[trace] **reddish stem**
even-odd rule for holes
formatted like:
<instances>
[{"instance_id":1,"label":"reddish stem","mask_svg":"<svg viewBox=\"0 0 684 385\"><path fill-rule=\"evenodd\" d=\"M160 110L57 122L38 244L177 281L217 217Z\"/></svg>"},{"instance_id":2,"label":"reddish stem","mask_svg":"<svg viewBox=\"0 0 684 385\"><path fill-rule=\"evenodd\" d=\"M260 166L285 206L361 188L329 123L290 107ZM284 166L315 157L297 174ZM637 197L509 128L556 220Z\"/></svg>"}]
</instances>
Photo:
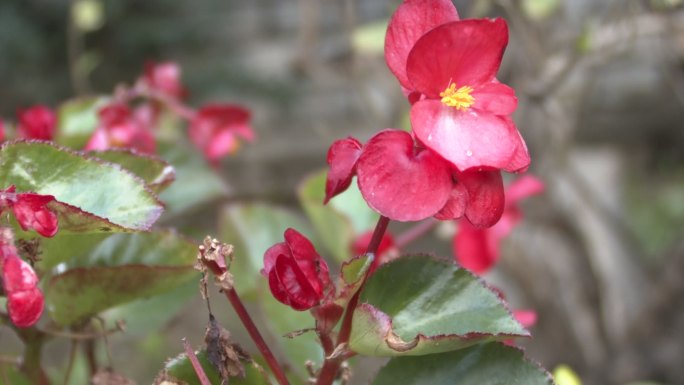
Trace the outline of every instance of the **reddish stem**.
<instances>
[{"instance_id":1,"label":"reddish stem","mask_svg":"<svg viewBox=\"0 0 684 385\"><path fill-rule=\"evenodd\" d=\"M431 230L440 222L434 218L431 218L417 224L401 234L396 238L395 243L396 247L400 250L405 247Z\"/></svg>"},{"instance_id":2,"label":"reddish stem","mask_svg":"<svg viewBox=\"0 0 684 385\"><path fill-rule=\"evenodd\" d=\"M235 290L231 289L223 292L230 302L245 327L247 331L266 361L280 385L289 385L289 382L279 364L254 323Z\"/></svg>"},{"instance_id":3,"label":"reddish stem","mask_svg":"<svg viewBox=\"0 0 684 385\"><path fill-rule=\"evenodd\" d=\"M354 310L358 303L360 294L368 277L369 270L364 278L359 288L349 301L347 305L344 317L337 340L337 346L348 343L351 332L352 323ZM326 359L317 380L316 385L329 385L333 383L339 370L341 364L346 357L335 357L337 358ZM371 239L367 248L366 254L375 254L385 233L389 223L389 218L381 216L378 220Z\"/></svg>"},{"instance_id":4,"label":"reddish stem","mask_svg":"<svg viewBox=\"0 0 684 385\"><path fill-rule=\"evenodd\" d=\"M193 350L187 340L184 337L182 340L184 348L186 355L190 361L197 376L200 381L201 385L212 385L202 367Z\"/></svg>"}]
</instances>

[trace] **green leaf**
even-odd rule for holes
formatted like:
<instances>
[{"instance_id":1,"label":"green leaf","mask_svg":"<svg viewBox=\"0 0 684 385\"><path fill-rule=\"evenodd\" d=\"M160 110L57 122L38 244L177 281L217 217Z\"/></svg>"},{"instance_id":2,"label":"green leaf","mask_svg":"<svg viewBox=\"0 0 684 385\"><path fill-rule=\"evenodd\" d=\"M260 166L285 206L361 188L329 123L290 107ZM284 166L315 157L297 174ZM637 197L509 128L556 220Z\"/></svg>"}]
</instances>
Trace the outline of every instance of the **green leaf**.
<instances>
[{"instance_id":1,"label":"green leaf","mask_svg":"<svg viewBox=\"0 0 684 385\"><path fill-rule=\"evenodd\" d=\"M482 342L507 339L518 336L529 336L528 332L515 320L496 294L485 286L483 282L466 270L457 268L453 263L421 255L403 257L381 266L368 280L360 296L360 306L354 311L350 348L358 353L375 356L421 355L461 349Z\"/></svg>"},{"instance_id":2,"label":"green leaf","mask_svg":"<svg viewBox=\"0 0 684 385\"><path fill-rule=\"evenodd\" d=\"M16 366L11 364L0 362L0 385L30 385L31 383L26 377L26 376L19 371Z\"/></svg>"},{"instance_id":3,"label":"green leaf","mask_svg":"<svg viewBox=\"0 0 684 385\"><path fill-rule=\"evenodd\" d=\"M109 98L104 96L93 97L74 99L64 102L57 110L57 117L56 142L69 147L77 149L83 148L98 125L98 110L109 102Z\"/></svg>"},{"instance_id":4,"label":"green leaf","mask_svg":"<svg viewBox=\"0 0 684 385\"><path fill-rule=\"evenodd\" d=\"M206 161L198 151L182 143L182 138L181 142L170 144L159 143L159 151L162 158L172 165L176 172L176 182L160 194L160 198L166 205L166 217L173 217L210 202L226 196L230 190L225 182L213 171L209 167Z\"/></svg>"},{"instance_id":5,"label":"green leaf","mask_svg":"<svg viewBox=\"0 0 684 385\"><path fill-rule=\"evenodd\" d=\"M384 50L385 37L388 21L386 20L379 21L363 25L355 29L352 34L352 47L359 52L371 54L382 54Z\"/></svg>"},{"instance_id":6,"label":"green leaf","mask_svg":"<svg viewBox=\"0 0 684 385\"><path fill-rule=\"evenodd\" d=\"M169 375L178 380L184 381L188 385L201 385L194 370L190 361L184 352L176 357L169 360L165 365L165 372ZM267 377L263 371L252 363L247 361L242 361L245 369L245 377L231 377L229 383L233 385L269 385L270 383ZM207 357L205 349L203 349L195 353L205 373L212 384L220 384L221 382L218 371L212 366Z\"/></svg>"},{"instance_id":7,"label":"green leaf","mask_svg":"<svg viewBox=\"0 0 684 385\"><path fill-rule=\"evenodd\" d=\"M542 20L547 18L553 14L557 10L561 4L559 0L522 0L522 9L525 14L530 18L534 20Z\"/></svg>"},{"instance_id":8,"label":"green leaf","mask_svg":"<svg viewBox=\"0 0 684 385\"><path fill-rule=\"evenodd\" d=\"M58 202L52 202L49 207L56 211L59 219L60 232L101 232L147 230L157 219L164 208L156 197L139 178L118 166L46 142L18 141L3 144L0 148L0 186L16 185L17 192L32 191L41 194L54 196Z\"/></svg>"},{"instance_id":9,"label":"green leaf","mask_svg":"<svg viewBox=\"0 0 684 385\"><path fill-rule=\"evenodd\" d=\"M134 150L128 149L119 149L115 150L111 150L95 152L91 152L88 154L106 161L117 164L144 180L150 189L157 193L166 188L169 184L175 180L175 171L171 165L155 156L139 153Z\"/></svg>"},{"instance_id":10,"label":"green leaf","mask_svg":"<svg viewBox=\"0 0 684 385\"><path fill-rule=\"evenodd\" d=\"M453 352L421 356L401 357L394 358L384 367L379 372L372 385L437 385L448 384L469 385L495 385L508 384L541 385L550 385L554 383L547 373L536 364L526 359L521 350L496 343L488 343Z\"/></svg>"},{"instance_id":11,"label":"green leaf","mask_svg":"<svg viewBox=\"0 0 684 385\"><path fill-rule=\"evenodd\" d=\"M49 279L46 286L46 301L52 317L59 324L68 325L110 308L135 300L164 293L178 287L199 276L192 266L196 257L196 246L170 230L164 232L129 234L116 234L106 239L85 255L76 255L73 259L58 266L59 272Z\"/></svg>"},{"instance_id":12,"label":"green leaf","mask_svg":"<svg viewBox=\"0 0 684 385\"><path fill-rule=\"evenodd\" d=\"M252 204L233 204L225 206L221 211L219 218L219 232L221 241L235 246L235 258L230 269L235 278L235 286L241 295L251 295L257 287L259 280L266 280L260 275L260 271L263 266L263 257L266 250L277 243L284 242L284 231L289 227L294 228L306 236L310 233L302 220L291 212L280 208L264 204L256 203Z\"/></svg>"}]
</instances>

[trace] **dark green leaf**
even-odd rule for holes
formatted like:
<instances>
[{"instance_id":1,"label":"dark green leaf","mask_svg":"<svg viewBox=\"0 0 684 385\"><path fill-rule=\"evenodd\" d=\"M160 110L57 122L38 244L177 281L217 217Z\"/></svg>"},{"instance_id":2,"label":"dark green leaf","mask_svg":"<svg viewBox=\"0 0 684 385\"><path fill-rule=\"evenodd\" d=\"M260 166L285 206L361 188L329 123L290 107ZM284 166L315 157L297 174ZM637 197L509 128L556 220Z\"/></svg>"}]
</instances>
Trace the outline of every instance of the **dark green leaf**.
<instances>
[{"instance_id":1,"label":"dark green leaf","mask_svg":"<svg viewBox=\"0 0 684 385\"><path fill-rule=\"evenodd\" d=\"M30 191L46 195L53 195L58 202L52 202L49 206L58 213L60 232L101 232L146 230L156 221L164 208L156 197L139 178L118 166L44 142L18 141L3 144L0 148L0 186L16 185L17 193Z\"/></svg>"},{"instance_id":2,"label":"dark green leaf","mask_svg":"<svg viewBox=\"0 0 684 385\"><path fill-rule=\"evenodd\" d=\"M428 256L415 255L402 257L380 267L368 280L360 297L360 306L355 310L350 345L351 349L361 354L377 356L414 355L428 354L460 349L481 342L506 339L516 336L528 336L528 332L514 319L495 292L488 289L480 279L463 269L459 269L451 262L437 260Z\"/></svg>"},{"instance_id":3,"label":"dark green leaf","mask_svg":"<svg viewBox=\"0 0 684 385\"><path fill-rule=\"evenodd\" d=\"M199 276L192 266L196 256L196 246L173 232L165 232L129 234L116 234L104 240L89 252L79 255L58 266L59 272L48 280L46 291L46 301L54 320L63 325L67 325L105 310L131 301L168 292Z\"/></svg>"},{"instance_id":4,"label":"dark green leaf","mask_svg":"<svg viewBox=\"0 0 684 385\"><path fill-rule=\"evenodd\" d=\"M184 353L178 356L169 360L164 367L167 374L178 380L184 381L188 385L201 385L194 370L190 361ZM231 377L229 383L233 385L268 385L270 383L266 374L251 362L243 361L245 372L245 377ZM205 373L212 384L220 384L221 382L218 371L213 367L207 358L206 351L203 349L195 353Z\"/></svg>"},{"instance_id":5,"label":"dark green leaf","mask_svg":"<svg viewBox=\"0 0 684 385\"><path fill-rule=\"evenodd\" d=\"M505 384L534 385L549 385L553 384L551 376L536 364L526 359L521 351L515 348L496 343L490 343L473 346L459 351L421 356L401 357L394 358L384 367L379 372L372 385L443 385L447 384L470 385L501 385Z\"/></svg>"},{"instance_id":6,"label":"dark green leaf","mask_svg":"<svg viewBox=\"0 0 684 385\"><path fill-rule=\"evenodd\" d=\"M121 149L117 150L112 150L93 152L88 154L109 162L118 164L139 177L144 180L151 189L157 193L166 188L169 184L175 180L175 170L166 162L155 156L139 153L133 150L127 149Z\"/></svg>"}]
</instances>

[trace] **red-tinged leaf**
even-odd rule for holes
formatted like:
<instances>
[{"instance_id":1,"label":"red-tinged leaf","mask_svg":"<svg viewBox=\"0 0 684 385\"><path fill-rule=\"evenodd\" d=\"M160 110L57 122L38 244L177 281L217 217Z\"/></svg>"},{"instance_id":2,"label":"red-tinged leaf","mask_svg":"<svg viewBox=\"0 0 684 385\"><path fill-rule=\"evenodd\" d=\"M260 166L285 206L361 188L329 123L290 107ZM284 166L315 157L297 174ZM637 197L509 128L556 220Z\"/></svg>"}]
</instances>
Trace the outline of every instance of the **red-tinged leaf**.
<instances>
[{"instance_id":1,"label":"red-tinged leaf","mask_svg":"<svg viewBox=\"0 0 684 385\"><path fill-rule=\"evenodd\" d=\"M414 133L421 142L450 162L459 170L463 171L472 168L493 168L513 172L517 171L529 165L529 155L525 160L526 148L522 139L516 128L509 119L473 109L462 111L444 104L437 100L422 100L413 105L410 116Z\"/></svg>"},{"instance_id":2,"label":"red-tinged leaf","mask_svg":"<svg viewBox=\"0 0 684 385\"><path fill-rule=\"evenodd\" d=\"M465 215L472 224L477 227L490 227L499 221L504 211L505 203L504 189L502 177L500 171L477 171L473 170L459 174L458 179L465 187L468 192L468 202L465 211Z\"/></svg>"},{"instance_id":3,"label":"red-tinged leaf","mask_svg":"<svg viewBox=\"0 0 684 385\"><path fill-rule=\"evenodd\" d=\"M428 150L416 150L411 136L407 132L396 130L384 130L374 136L366 145L357 165L357 173L359 189L369 206L384 216L400 221L414 221L424 219L434 215L443 208L450 196L452 183L449 167L440 157Z\"/></svg>"},{"instance_id":4,"label":"red-tinged leaf","mask_svg":"<svg viewBox=\"0 0 684 385\"><path fill-rule=\"evenodd\" d=\"M444 23L455 21L459 19L458 13L451 0L409 0L403 2L397 9L390 20L387 30L385 45L385 59L388 66L404 88L412 90L413 86L408 79L406 70L409 53L419 38L432 29Z\"/></svg>"},{"instance_id":5,"label":"red-tinged leaf","mask_svg":"<svg viewBox=\"0 0 684 385\"><path fill-rule=\"evenodd\" d=\"M484 285L477 277L447 261L440 261L429 256L403 256L379 267L366 283L360 297L360 306L355 310L349 348L358 353L376 356L421 355L460 349L479 343L495 340L503 340L518 336L529 336L528 332L514 319L497 294Z\"/></svg>"},{"instance_id":6,"label":"red-tinged leaf","mask_svg":"<svg viewBox=\"0 0 684 385\"><path fill-rule=\"evenodd\" d=\"M350 137L345 139L335 141L329 149L327 156L327 162L330 166L330 170L327 175L326 184L325 188L326 192L324 203L327 203L330 199L346 190L349 186L356 171L356 164L360 155L362 150L362 146L360 142L354 138Z\"/></svg>"},{"instance_id":7,"label":"red-tinged leaf","mask_svg":"<svg viewBox=\"0 0 684 385\"><path fill-rule=\"evenodd\" d=\"M476 89L480 86L493 80L499 68L508 39L508 28L504 19L470 19L447 23L433 29L425 34L418 40L408 56L407 65L407 75L412 88L424 94L431 99L440 99L440 93L446 90L452 82L457 87L469 86Z\"/></svg>"}]
</instances>

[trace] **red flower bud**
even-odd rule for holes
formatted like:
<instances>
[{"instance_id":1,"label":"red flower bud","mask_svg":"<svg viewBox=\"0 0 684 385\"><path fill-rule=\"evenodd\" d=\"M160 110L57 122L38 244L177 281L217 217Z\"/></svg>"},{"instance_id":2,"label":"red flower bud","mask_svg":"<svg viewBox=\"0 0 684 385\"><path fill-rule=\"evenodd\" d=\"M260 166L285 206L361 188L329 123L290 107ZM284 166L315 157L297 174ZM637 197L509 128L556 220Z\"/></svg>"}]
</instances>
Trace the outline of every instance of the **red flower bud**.
<instances>
[{"instance_id":1,"label":"red flower bud","mask_svg":"<svg viewBox=\"0 0 684 385\"><path fill-rule=\"evenodd\" d=\"M18 112L19 127L18 126L19 137L29 139L52 140L55 133L56 121L56 117L54 113L49 107L38 105Z\"/></svg>"},{"instance_id":2,"label":"red flower bud","mask_svg":"<svg viewBox=\"0 0 684 385\"><path fill-rule=\"evenodd\" d=\"M0 212L6 207L11 208L20 227L24 230L34 229L41 235L45 237L53 237L58 230L58 219L56 214L46 205L55 200L54 196L31 193L16 193L16 187L13 185L4 190L0 190Z\"/></svg>"},{"instance_id":3,"label":"red flower bud","mask_svg":"<svg viewBox=\"0 0 684 385\"><path fill-rule=\"evenodd\" d=\"M0 258L2 261L2 276L3 288L7 296L7 309L11 320L17 327L29 327L36 323L39 319L42 313L44 306L44 300L43 295L37 286L38 279L32 267L16 255L15 247L3 247Z\"/></svg>"},{"instance_id":4,"label":"red flower bud","mask_svg":"<svg viewBox=\"0 0 684 385\"><path fill-rule=\"evenodd\" d=\"M145 84L152 89L156 90L175 98L183 98L187 93L180 80L181 76L181 67L175 62L168 61L159 63L151 62L146 63L144 73L142 79Z\"/></svg>"},{"instance_id":5,"label":"red flower bud","mask_svg":"<svg viewBox=\"0 0 684 385\"><path fill-rule=\"evenodd\" d=\"M277 300L299 311L306 310L318 305L328 294L332 288L327 264L316 251L312 243L305 237L294 229L289 228L284 232L285 242L276 244L267 250L264 256L264 267L261 272L269 281L269 285L272 293Z\"/></svg>"}]
</instances>

